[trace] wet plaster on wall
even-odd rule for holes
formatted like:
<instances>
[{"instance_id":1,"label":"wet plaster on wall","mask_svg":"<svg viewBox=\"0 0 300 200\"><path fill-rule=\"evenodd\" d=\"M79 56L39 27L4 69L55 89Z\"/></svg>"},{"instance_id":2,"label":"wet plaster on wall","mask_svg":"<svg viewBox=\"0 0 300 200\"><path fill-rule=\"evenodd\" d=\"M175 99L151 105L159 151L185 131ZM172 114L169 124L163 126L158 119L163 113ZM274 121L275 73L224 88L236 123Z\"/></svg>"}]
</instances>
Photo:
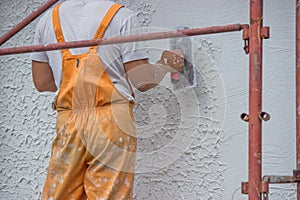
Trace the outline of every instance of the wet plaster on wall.
<instances>
[{"instance_id":1,"label":"wet plaster on wall","mask_svg":"<svg viewBox=\"0 0 300 200\"><path fill-rule=\"evenodd\" d=\"M216 47L208 40L203 39L201 40L193 40L193 55L196 68L197 87L179 91L175 91L170 83L170 78L166 77L162 84L147 93L137 93L137 105L135 109L135 114L138 131L138 144L137 165L136 170L135 199L221 199L223 188L223 182L224 178L222 174L226 167L219 159L219 145L220 141L225 109L223 83L218 70L216 61L220 53L220 49ZM151 22L152 16L152 12L164 2L158 1L127 1L127 5L133 9L144 5L148 8L144 14L139 13L139 17L143 16L147 22ZM169 49L169 40L155 41L146 43L153 63L159 58L162 49ZM144 30L147 33L167 30L152 27ZM142 26L150 27L149 24L144 24L145 20L140 20Z\"/></svg>"},{"instance_id":2,"label":"wet plaster on wall","mask_svg":"<svg viewBox=\"0 0 300 200\"><path fill-rule=\"evenodd\" d=\"M264 64L265 68L264 73L265 80L263 85L264 89L264 101L263 105L265 110L271 113L272 119L268 122L263 124L263 129L264 133L263 138L264 143L263 150L264 166L263 170L264 174L277 174L282 175L286 174L291 175L296 166L295 122L296 109L295 104L295 20L296 16L295 14L296 6L294 1L286 2L277 1L275 5L270 2L266 2L264 11L265 15L264 23L271 27L271 38L264 41ZM296 199L296 195L295 184L283 185L282 188L275 185L271 185L271 192L270 199Z\"/></svg>"},{"instance_id":3,"label":"wet plaster on wall","mask_svg":"<svg viewBox=\"0 0 300 200\"><path fill-rule=\"evenodd\" d=\"M135 110L139 141L137 159L137 170L135 193L135 199L221 199L224 179L222 174L226 167L219 159L219 148L225 112L224 91L223 84L217 66L216 61L220 53L220 49L214 46L209 40L203 39L199 40L193 40L193 55L196 68L197 83L196 87L178 91L174 90L169 77L165 78L161 85L145 94L138 93L137 98L138 102ZM153 59L158 58L162 48L168 48L168 40L164 41L148 42L149 53Z\"/></svg>"},{"instance_id":4,"label":"wet plaster on wall","mask_svg":"<svg viewBox=\"0 0 300 200\"><path fill-rule=\"evenodd\" d=\"M121 4L135 11L139 19L140 25L144 27L145 26L149 26L149 23L150 25L152 19L152 15L156 10L156 8L159 4L160 0L143 1L127 0L113 0L113 1Z\"/></svg>"},{"instance_id":5,"label":"wet plaster on wall","mask_svg":"<svg viewBox=\"0 0 300 200\"><path fill-rule=\"evenodd\" d=\"M272 2L265 1L264 6L264 24L271 27L271 38L264 41L264 89L263 106L264 110L269 111L272 116L271 121L263 124L263 174L278 174L282 175L287 174L291 175L292 171L295 167L295 124L294 114L295 110L294 105L294 71L295 65L294 60L294 38L295 2L272 1ZM224 170L224 188L223 199L246 199L247 195L242 195L240 191L240 183L248 179L247 164L248 135L247 123L242 122L239 117L242 112L247 112L248 108L248 56L243 53L243 43L240 32L235 33L229 33L205 36L199 36L199 38L207 38L215 45L222 50L217 65L224 84L226 101L226 114L220 148L220 159L222 163L226 163L226 170ZM214 1L199 1L189 0L177 2L167 0L161 2L153 15L151 25L156 27L173 28L179 25L189 25L193 27L204 27L214 25L218 25L249 22L249 0L237 1L234 0L213 2ZM277 185L271 187L271 191L270 198L277 199L295 199L295 189L294 185Z\"/></svg>"}]
</instances>

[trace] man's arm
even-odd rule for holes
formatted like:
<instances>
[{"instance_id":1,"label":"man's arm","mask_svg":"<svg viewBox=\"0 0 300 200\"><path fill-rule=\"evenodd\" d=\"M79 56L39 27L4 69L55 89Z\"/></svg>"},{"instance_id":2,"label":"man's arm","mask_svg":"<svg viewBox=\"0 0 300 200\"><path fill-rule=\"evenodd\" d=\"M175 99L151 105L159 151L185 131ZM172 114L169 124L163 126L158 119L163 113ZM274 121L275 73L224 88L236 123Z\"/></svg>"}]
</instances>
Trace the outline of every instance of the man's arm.
<instances>
[{"instance_id":1,"label":"man's arm","mask_svg":"<svg viewBox=\"0 0 300 200\"><path fill-rule=\"evenodd\" d=\"M34 84L36 88L39 92L44 92L48 91L50 92L54 92L57 90L54 79L52 71L50 66L49 63L45 62L42 62L32 61L32 75Z\"/></svg>"},{"instance_id":2,"label":"man's arm","mask_svg":"<svg viewBox=\"0 0 300 200\"><path fill-rule=\"evenodd\" d=\"M150 64L147 59L133 61L124 64L125 70L131 82L139 91L143 92L153 88L160 83L167 73L172 72L182 71L184 63L184 59L182 53L178 51L163 51L161 58L156 64Z\"/></svg>"}]
</instances>

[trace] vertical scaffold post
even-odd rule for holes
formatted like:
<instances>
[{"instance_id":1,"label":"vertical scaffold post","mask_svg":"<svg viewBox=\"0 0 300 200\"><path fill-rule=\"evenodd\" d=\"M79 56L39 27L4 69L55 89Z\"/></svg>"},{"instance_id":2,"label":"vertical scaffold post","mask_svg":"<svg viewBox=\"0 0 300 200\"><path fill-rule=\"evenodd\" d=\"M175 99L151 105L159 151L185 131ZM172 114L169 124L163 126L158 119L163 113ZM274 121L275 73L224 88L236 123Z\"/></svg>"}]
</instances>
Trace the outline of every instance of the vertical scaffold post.
<instances>
[{"instance_id":1,"label":"vertical scaffold post","mask_svg":"<svg viewBox=\"0 0 300 200\"><path fill-rule=\"evenodd\" d=\"M262 163L262 126L260 118L259 120L259 115L262 110L262 38L261 33L263 22L263 0L250 0L250 20L249 43L249 134L248 165L248 200L261 200L262 195L261 192Z\"/></svg>"},{"instance_id":2,"label":"vertical scaffold post","mask_svg":"<svg viewBox=\"0 0 300 200\"><path fill-rule=\"evenodd\" d=\"M300 0L296 0L296 164L297 170L300 170ZM297 200L300 200L300 183L297 183Z\"/></svg>"}]
</instances>

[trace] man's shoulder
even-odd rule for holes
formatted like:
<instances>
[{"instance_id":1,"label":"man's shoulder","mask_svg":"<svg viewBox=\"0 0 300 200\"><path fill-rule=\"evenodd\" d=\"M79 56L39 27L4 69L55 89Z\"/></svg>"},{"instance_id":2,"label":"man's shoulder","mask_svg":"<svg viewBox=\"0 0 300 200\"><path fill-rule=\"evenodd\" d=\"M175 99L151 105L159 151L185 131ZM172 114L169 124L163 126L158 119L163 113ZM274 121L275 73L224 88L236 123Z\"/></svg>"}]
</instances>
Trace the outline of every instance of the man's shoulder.
<instances>
[{"instance_id":1,"label":"man's shoulder","mask_svg":"<svg viewBox=\"0 0 300 200\"><path fill-rule=\"evenodd\" d=\"M37 24L37 29L45 29L45 26L49 25L48 23L52 20L50 20L52 17L52 9L48 10L47 10L40 18Z\"/></svg>"}]
</instances>

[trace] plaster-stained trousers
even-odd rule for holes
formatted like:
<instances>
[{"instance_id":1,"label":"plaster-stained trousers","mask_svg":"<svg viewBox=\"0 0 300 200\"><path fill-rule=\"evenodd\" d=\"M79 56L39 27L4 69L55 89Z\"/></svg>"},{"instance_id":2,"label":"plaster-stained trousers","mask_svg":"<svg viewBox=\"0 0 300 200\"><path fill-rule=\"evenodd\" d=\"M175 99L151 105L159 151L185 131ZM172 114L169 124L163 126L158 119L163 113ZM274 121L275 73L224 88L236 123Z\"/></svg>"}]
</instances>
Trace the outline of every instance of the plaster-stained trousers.
<instances>
[{"instance_id":1,"label":"plaster-stained trousers","mask_svg":"<svg viewBox=\"0 0 300 200\"><path fill-rule=\"evenodd\" d=\"M105 71L97 53L97 45L89 48L88 53L79 55L72 55L69 50L62 50L63 60L62 71L63 75L61 86L56 99L55 107L58 112L56 128L57 134L52 145L52 151L45 184L42 194L42 200L132 200L136 145L135 128L132 111L133 103L129 101L119 93ZM102 38L104 33L112 18L121 6L115 3L107 13L100 25L94 37L95 38ZM53 21L56 37L58 42L65 42L60 24L59 17L59 5L53 9Z\"/></svg>"}]
</instances>

